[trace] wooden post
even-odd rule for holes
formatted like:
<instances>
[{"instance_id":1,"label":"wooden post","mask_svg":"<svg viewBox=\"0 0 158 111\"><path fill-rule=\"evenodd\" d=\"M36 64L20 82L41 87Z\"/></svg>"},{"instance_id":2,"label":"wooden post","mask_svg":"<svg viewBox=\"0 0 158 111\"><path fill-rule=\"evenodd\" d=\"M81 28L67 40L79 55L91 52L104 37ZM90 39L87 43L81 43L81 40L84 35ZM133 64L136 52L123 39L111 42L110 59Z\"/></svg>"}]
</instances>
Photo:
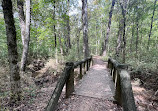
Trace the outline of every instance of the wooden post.
<instances>
[{"instance_id":1,"label":"wooden post","mask_svg":"<svg viewBox=\"0 0 158 111\"><path fill-rule=\"evenodd\" d=\"M122 69L120 72L120 83L121 89L120 87L121 91L120 91L122 95L122 102L123 110L126 111L136 111L136 107L133 94L132 87L130 80L130 76L128 72L126 70Z\"/></svg>"},{"instance_id":2,"label":"wooden post","mask_svg":"<svg viewBox=\"0 0 158 111\"><path fill-rule=\"evenodd\" d=\"M93 66L93 57L91 56L90 62L91 60L91 66Z\"/></svg>"},{"instance_id":3,"label":"wooden post","mask_svg":"<svg viewBox=\"0 0 158 111\"><path fill-rule=\"evenodd\" d=\"M116 87L118 74L118 71L116 69L115 79L115 83L114 81L115 87Z\"/></svg>"},{"instance_id":4,"label":"wooden post","mask_svg":"<svg viewBox=\"0 0 158 111\"><path fill-rule=\"evenodd\" d=\"M122 101L121 97L122 99L121 94L121 88L120 79L120 75L118 74L117 77L116 83L116 87L114 99L116 100L118 104L122 106ZM120 73L118 71L117 71L117 73ZM119 69L115 69L117 70Z\"/></svg>"},{"instance_id":5,"label":"wooden post","mask_svg":"<svg viewBox=\"0 0 158 111\"><path fill-rule=\"evenodd\" d=\"M86 62L84 62L84 74L86 74L86 69L85 68Z\"/></svg>"},{"instance_id":6,"label":"wooden post","mask_svg":"<svg viewBox=\"0 0 158 111\"><path fill-rule=\"evenodd\" d=\"M109 64L110 72L111 76L113 76L113 68L114 68L112 63Z\"/></svg>"},{"instance_id":7,"label":"wooden post","mask_svg":"<svg viewBox=\"0 0 158 111\"><path fill-rule=\"evenodd\" d=\"M87 59L86 63L87 61L87 68L86 66L88 72L89 68L89 64Z\"/></svg>"},{"instance_id":8,"label":"wooden post","mask_svg":"<svg viewBox=\"0 0 158 111\"><path fill-rule=\"evenodd\" d=\"M114 71L114 66L111 70L112 79L113 79Z\"/></svg>"},{"instance_id":9,"label":"wooden post","mask_svg":"<svg viewBox=\"0 0 158 111\"><path fill-rule=\"evenodd\" d=\"M55 90L54 90L50 100L49 101L47 107L46 106L45 111L55 111L56 105L57 107L58 101L60 96L65 83L68 78L72 68L71 65L66 67L65 66L63 73L61 74L56 86Z\"/></svg>"},{"instance_id":10,"label":"wooden post","mask_svg":"<svg viewBox=\"0 0 158 111\"><path fill-rule=\"evenodd\" d=\"M82 62L80 65L80 73L79 78L82 79Z\"/></svg>"},{"instance_id":11,"label":"wooden post","mask_svg":"<svg viewBox=\"0 0 158 111\"><path fill-rule=\"evenodd\" d=\"M88 65L90 69L90 65L91 61L92 60L88 59Z\"/></svg>"},{"instance_id":12,"label":"wooden post","mask_svg":"<svg viewBox=\"0 0 158 111\"><path fill-rule=\"evenodd\" d=\"M116 73L116 68L114 66L113 73L113 80L115 83Z\"/></svg>"},{"instance_id":13,"label":"wooden post","mask_svg":"<svg viewBox=\"0 0 158 111\"><path fill-rule=\"evenodd\" d=\"M66 82L66 98L68 98L74 90L74 63L73 62L72 62L65 63L67 64L65 65L70 67L71 65L71 68L69 76Z\"/></svg>"}]
</instances>

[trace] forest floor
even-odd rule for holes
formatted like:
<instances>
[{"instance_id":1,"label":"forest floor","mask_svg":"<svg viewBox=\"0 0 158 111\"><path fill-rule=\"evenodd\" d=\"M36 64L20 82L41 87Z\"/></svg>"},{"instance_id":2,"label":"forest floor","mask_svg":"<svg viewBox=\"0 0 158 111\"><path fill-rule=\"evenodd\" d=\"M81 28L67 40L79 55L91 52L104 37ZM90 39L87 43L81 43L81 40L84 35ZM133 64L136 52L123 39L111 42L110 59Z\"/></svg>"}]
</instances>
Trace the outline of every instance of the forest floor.
<instances>
[{"instance_id":1,"label":"forest floor","mask_svg":"<svg viewBox=\"0 0 158 111\"><path fill-rule=\"evenodd\" d=\"M135 102L137 106L138 111L158 111L158 72L156 71L151 73L150 71L150 73L146 71L142 71L141 74L139 73L132 74L131 79L132 77L132 87L134 94Z\"/></svg>"},{"instance_id":2,"label":"forest floor","mask_svg":"<svg viewBox=\"0 0 158 111\"><path fill-rule=\"evenodd\" d=\"M39 60L34 61L29 67L26 74L22 74L21 76L22 78L21 82L22 88L22 98L21 102L18 103L13 106L9 103L10 88L10 84L9 83L10 79L7 67L0 67L0 110L5 111L44 111L44 109L47 105L50 98L56 85L56 82L60 74L63 70L64 66L64 64L56 64L55 60L49 59L51 60L47 60L44 64L40 62L38 63ZM132 86L137 107L138 111L158 111L158 93L157 89L158 83L156 80L158 76L158 72L155 73L147 78L146 79L143 73L138 77L138 74L134 74L132 82ZM73 95L69 98L65 98L64 91L63 92L59 100L59 104L57 110L58 111L71 111L68 106L75 108L75 107L79 107L82 103L83 107L87 107L85 106L90 105L93 107L90 107L96 111L105 111L107 108L107 111L119 111L122 109L116 105L118 104L113 104L116 103L110 100L100 99L90 97ZM78 79L77 75L78 69L76 69L76 79L75 84L77 84L79 79ZM74 103L79 103L77 104L72 104ZM103 104L107 104L106 106Z\"/></svg>"}]
</instances>

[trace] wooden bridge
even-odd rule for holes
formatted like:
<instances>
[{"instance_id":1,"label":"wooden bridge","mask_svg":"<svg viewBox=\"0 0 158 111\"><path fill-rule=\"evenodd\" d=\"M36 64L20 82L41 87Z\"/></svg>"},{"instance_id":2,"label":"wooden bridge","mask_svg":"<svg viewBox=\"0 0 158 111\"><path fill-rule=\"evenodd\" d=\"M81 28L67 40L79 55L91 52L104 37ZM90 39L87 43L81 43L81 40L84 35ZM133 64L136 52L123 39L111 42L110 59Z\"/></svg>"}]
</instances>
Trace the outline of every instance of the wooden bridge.
<instances>
[{"instance_id":1,"label":"wooden bridge","mask_svg":"<svg viewBox=\"0 0 158 111\"><path fill-rule=\"evenodd\" d=\"M85 59L83 60L75 63L71 62L66 63L65 69L64 70L58 81L55 89L47 106L45 109L47 111L55 111L61 94L64 86L66 83L66 89L65 93L67 99L72 94L83 96L95 98L100 98L106 100L110 100L114 101L121 106L122 106L124 111L136 111L136 108L133 95L132 88L130 80L130 76L128 72L127 71L128 66L127 65L118 63L116 60L110 58L109 57L108 62L104 63L101 59L97 57L92 58L92 56ZM79 67L79 76L80 80L78 84L79 85L74 86L74 69L76 68ZM89 110L82 107L83 106L77 107L76 105L76 111L89 111ZM90 111L93 111L92 108Z\"/></svg>"}]
</instances>

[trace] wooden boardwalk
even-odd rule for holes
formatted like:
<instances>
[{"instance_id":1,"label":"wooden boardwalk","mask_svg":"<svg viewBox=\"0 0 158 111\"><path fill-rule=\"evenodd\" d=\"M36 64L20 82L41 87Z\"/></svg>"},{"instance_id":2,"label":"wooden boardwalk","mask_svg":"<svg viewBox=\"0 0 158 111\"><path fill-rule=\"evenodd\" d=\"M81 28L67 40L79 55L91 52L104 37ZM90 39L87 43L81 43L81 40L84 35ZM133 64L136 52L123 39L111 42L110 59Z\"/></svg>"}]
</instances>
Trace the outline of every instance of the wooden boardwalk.
<instances>
[{"instance_id":1,"label":"wooden boardwalk","mask_svg":"<svg viewBox=\"0 0 158 111\"><path fill-rule=\"evenodd\" d=\"M114 93L114 84L112 80L112 78L109 73L106 67L107 64L102 61L102 60L97 57L98 58L94 58L94 63L95 63L93 67L91 67L91 68L87 73L87 74L83 76L83 77L79 82L79 83L75 88L75 92L73 92L77 95L92 97L97 98L112 100L115 100L113 99Z\"/></svg>"},{"instance_id":2,"label":"wooden boardwalk","mask_svg":"<svg viewBox=\"0 0 158 111\"><path fill-rule=\"evenodd\" d=\"M114 84L107 68L107 63L102 61L100 57L96 56L98 57L93 57L94 63L94 64L90 69L77 84L75 87L74 95L73 95L66 99L61 100L58 104L56 111L121 111L122 109L115 104L113 103L114 99L113 97L114 95Z\"/></svg>"}]
</instances>

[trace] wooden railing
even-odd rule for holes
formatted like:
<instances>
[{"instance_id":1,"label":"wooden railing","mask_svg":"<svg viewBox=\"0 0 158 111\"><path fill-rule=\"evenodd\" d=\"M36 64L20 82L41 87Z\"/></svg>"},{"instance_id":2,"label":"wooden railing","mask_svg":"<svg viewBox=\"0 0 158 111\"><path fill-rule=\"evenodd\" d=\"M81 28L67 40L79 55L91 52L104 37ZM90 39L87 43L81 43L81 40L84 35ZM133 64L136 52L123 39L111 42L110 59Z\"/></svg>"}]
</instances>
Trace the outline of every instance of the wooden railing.
<instances>
[{"instance_id":1,"label":"wooden railing","mask_svg":"<svg viewBox=\"0 0 158 111\"><path fill-rule=\"evenodd\" d=\"M108 61L108 68L110 69L110 73L112 77L115 84L115 95L114 97L117 102L122 106L123 106L123 110L126 111L136 111L136 108L133 94L131 82L130 80L130 76L128 72L127 71L128 66L123 64L119 64L116 60L109 58Z\"/></svg>"},{"instance_id":2,"label":"wooden railing","mask_svg":"<svg viewBox=\"0 0 158 111\"><path fill-rule=\"evenodd\" d=\"M62 90L65 84L66 84L66 97L69 97L70 95L74 90L74 69L78 67L79 65L80 67L80 71L79 75L80 79L82 78L83 74L82 75L83 71L82 71L83 69L85 74L87 70L88 71L91 65L92 64L93 64L92 56L90 57L89 57L81 61L75 63L71 62L67 62L65 66L64 70L60 77L58 81L55 89L47 106L45 110L46 111L55 111L55 109L57 105L59 99L62 92Z\"/></svg>"}]
</instances>

